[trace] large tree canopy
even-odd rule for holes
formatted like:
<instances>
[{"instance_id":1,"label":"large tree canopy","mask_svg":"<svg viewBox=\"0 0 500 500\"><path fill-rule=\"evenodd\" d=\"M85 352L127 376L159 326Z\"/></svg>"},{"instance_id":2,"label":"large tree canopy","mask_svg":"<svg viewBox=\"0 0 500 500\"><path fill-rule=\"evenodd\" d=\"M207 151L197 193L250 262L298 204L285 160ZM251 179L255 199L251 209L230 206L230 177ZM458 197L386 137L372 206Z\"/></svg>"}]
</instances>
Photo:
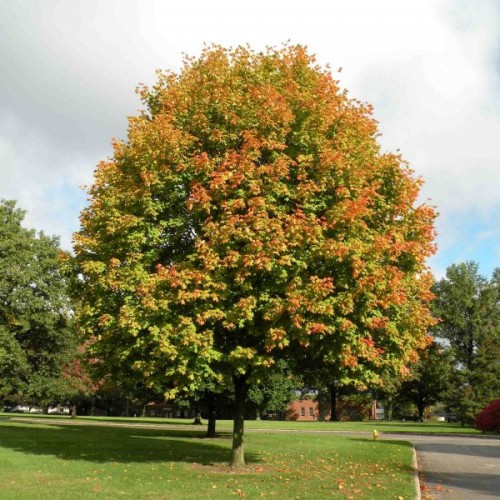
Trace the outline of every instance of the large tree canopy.
<instances>
[{"instance_id":1,"label":"large tree canopy","mask_svg":"<svg viewBox=\"0 0 500 500\"><path fill-rule=\"evenodd\" d=\"M328 71L320 68L302 46L295 46L258 54L246 48L207 48L199 58L187 58L180 73L159 72L156 86L139 88L146 110L129 121L128 140L114 142L114 156L98 166L75 246L84 281L79 317L84 330L92 340L90 351L108 364L128 364L149 383L161 387L170 384L169 394L196 388L203 377L232 377L236 392L235 416L241 415L250 376L258 378L276 359L308 350L319 352L331 366L345 366L348 377L373 379L382 365L402 369L426 343L426 330L433 321L428 309L430 278L424 261L433 251L433 209L416 203L420 182L398 155L382 153L377 142L377 126L371 115L371 107L348 97ZM233 464L242 463L242 420L236 417Z\"/></svg>"},{"instance_id":2,"label":"large tree canopy","mask_svg":"<svg viewBox=\"0 0 500 500\"><path fill-rule=\"evenodd\" d=\"M46 403L52 397L54 382L58 380L64 365L75 346L75 337L69 328L70 310L65 276L61 269L60 250L58 240L25 228L21 225L24 218L24 212L17 208L14 201L0 201L0 399Z\"/></svg>"}]
</instances>

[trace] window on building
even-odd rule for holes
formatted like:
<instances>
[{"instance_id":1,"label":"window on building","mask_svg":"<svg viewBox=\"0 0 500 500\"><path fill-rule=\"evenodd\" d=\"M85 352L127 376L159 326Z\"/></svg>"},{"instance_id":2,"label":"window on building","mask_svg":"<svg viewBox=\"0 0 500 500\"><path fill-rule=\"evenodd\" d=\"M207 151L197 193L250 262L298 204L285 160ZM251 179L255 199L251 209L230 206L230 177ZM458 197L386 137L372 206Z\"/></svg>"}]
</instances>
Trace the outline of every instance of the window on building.
<instances>
[{"instance_id":1,"label":"window on building","mask_svg":"<svg viewBox=\"0 0 500 500\"><path fill-rule=\"evenodd\" d=\"M309 407L309 416L312 417L314 416L314 411L313 407Z\"/></svg>"},{"instance_id":2,"label":"window on building","mask_svg":"<svg viewBox=\"0 0 500 500\"><path fill-rule=\"evenodd\" d=\"M305 407L301 407L300 412L300 416L303 416L301 417L305 416Z\"/></svg>"}]
</instances>

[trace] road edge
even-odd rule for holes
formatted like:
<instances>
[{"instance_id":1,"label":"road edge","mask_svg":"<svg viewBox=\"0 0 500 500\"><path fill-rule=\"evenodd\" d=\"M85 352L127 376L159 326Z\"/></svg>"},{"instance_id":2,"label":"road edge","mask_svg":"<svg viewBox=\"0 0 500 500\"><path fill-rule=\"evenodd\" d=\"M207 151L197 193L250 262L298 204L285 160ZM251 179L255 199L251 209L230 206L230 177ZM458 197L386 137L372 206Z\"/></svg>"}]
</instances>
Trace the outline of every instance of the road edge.
<instances>
[{"instance_id":1,"label":"road edge","mask_svg":"<svg viewBox=\"0 0 500 500\"><path fill-rule=\"evenodd\" d=\"M419 473L419 467L416 450L415 445L412 443L413 452L412 457L412 465L414 478L415 490L415 500L421 500L421 491Z\"/></svg>"}]
</instances>

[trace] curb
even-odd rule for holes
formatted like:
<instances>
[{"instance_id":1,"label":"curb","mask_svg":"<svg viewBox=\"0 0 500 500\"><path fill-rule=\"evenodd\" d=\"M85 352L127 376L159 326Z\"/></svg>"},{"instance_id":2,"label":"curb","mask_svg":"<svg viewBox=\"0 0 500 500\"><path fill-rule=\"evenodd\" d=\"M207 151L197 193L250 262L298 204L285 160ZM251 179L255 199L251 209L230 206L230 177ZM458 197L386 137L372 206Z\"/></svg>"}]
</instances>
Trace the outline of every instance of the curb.
<instances>
[{"instance_id":1,"label":"curb","mask_svg":"<svg viewBox=\"0 0 500 500\"><path fill-rule=\"evenodd\" d=\"M419 468L415 446L413 444L413 449L412 464L415 486L415 500L421 500L421 492L419 474Z\"/></svg>"}]
</instances>

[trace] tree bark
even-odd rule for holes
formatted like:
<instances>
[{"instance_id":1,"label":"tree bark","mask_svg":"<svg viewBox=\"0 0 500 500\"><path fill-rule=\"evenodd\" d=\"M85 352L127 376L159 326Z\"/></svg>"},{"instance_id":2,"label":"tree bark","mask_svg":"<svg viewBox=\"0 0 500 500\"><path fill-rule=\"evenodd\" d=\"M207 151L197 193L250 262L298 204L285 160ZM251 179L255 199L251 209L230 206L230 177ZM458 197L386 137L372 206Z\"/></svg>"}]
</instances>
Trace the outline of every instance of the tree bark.
<instances>
[{"instance_id":1,"label":"tree bark","mask_svg":"<svg viewBox=\"0 0 500 500\"><path fill-rule=\"evenodd\" d=\"M424 421L425 407L426 409L425 399L424 395L420 392L418 396L418 401L417 405L419 421L423 422Z\"/></svg>"},{"instance_id":2,"label":"tree bark","mask_svg":"<svg viewBox=\"0 0 500 500\"><path fill-rule=\"evenodd\" d=\"M331 422L338 421L337 412L337 387L335 383L333 383L328 386L330 398L330 420Z\"/></svg>"},{"instance_id":3,"label":"tree bark","mask_svg":"<svg viewBox=\"0 0 500 500\"><path fill-rule=\"evenodd\" d=\"M215 396L213 393L209 393L207 400L208 419L207 434L207 438L216 438L216 415L215 400Z\"/></svg>"},{"instance_id":4,"label":"tree bark","mask_svg":"<svg viewBox=\"0 0 500 500\"><path fill-rule=\"evenodd\" d=\"M393 417L393 403L392 396L390 396L386 398L386 399L384 407L385 415L385 419L389 421L392 421Z\"/></svg>"},{"instance_id":5,"label":"tree bark","mask_svg":"<svg viewBox=\"0 0 500 500\"><path fill-rule=\"evenodd\" d=\"M71 415L70 415L72 419L78 418L77 417L77 409L76 405L71 405Z\"/></svg>"},{"instance_id":6,"label":"tree bark","mask_svg":"<svg viewBox=\"0 0 500 500\"><path fill-rule=\"evenodd\" d=\"M195 418L193 422L193 425L203 425L202 421L201 412L199 408L196 408L195 411Z\"/></svg>"},{"instance_id":7,"label":"tree bark","mask_svg":"<svg viewBox=\"0 0 500 500\"><path fill-rule=\"evenodd\" d=\"M318 393L317 399L318 403L318 419L321 423L326 421L326 395L323 390L319 390Z\"/></svg>"},{"instance_id":8,"label":"tree bark","mask_svg":"<svg viewBox=\"0 0 500 500\"><path fill-rule=\"evenodd\" d=\"M245 408L248 389L247 381L248 375L238 375L233 377L235 396L233 412L233 436L232 451L231 468L237 468L245 466L244 449L244 426Z\"/></svg>"}]
</instances>

